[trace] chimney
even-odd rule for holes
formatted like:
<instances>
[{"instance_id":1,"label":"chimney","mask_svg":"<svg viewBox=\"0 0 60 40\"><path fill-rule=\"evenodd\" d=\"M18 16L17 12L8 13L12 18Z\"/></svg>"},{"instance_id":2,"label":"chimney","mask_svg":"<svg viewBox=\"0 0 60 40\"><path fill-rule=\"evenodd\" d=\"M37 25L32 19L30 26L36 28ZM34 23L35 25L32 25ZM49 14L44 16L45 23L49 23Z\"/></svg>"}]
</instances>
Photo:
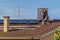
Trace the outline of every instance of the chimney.
<instances>
[{"instance_id":1,"label":"chimney","mask_svg":"<svg viewBox=\"0 0 60 40\"><path fill-rule=\"evenodd\" d=\"M4 30L2 31L7 32L8 32L8 31L9 27L8 29L9 25L9 16L4 16Z\"/></svg>"},{"instance_id":2,"label":"chimney","mask_svg":"<svg viewBox=\"0 0 60 40\"><path fill-rule=\"evenodd\" d=\"M42 23L42 24L46 24L44 23L49 19L48 16L48 8L38 8L38 12L37 19L43 22Z\"/></svg>"}]
</instances>

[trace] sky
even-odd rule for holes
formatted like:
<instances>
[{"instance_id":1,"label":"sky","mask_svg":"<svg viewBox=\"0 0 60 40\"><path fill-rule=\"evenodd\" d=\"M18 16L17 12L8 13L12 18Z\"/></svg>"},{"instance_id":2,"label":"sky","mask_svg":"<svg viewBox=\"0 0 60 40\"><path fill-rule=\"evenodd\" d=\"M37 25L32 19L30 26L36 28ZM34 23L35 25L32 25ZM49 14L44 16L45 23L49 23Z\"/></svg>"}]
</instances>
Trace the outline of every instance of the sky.
<instances>
[{"instance_id":1,"label":"sky","mask_svg":"<svg viewBox=\"0 0 60 40\"><path fill-rule=\"evenodd\" d=\"M13 18L13 19L17 19L18 17L19 19L37 19L37 16L39 16L37 15L38 14L38 8L48 8L48 16L49 16L49 19L60 19L60 0L0 0L0 19L2 19L3 18L3 16L10 16L11 19ZM19 14L18 14L18 8L19 8ZM20 15L18 16L18 15Z\"/></svg>"}]
</instances>

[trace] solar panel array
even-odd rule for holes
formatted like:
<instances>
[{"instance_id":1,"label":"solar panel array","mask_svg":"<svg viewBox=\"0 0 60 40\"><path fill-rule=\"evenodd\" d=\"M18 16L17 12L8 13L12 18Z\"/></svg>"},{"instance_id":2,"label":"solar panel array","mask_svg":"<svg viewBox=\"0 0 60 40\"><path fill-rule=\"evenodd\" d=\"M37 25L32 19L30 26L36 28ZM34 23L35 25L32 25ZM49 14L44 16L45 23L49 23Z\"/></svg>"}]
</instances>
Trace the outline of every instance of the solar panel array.
<instances>
[{"instance_id":1,"label":"solar panel array","mask_svg":"<svg viewBox=\"0 0 60 40\"><path fill-rule=\"evenodd\" d=\"M36 20L23 20L25 19L21 20L11 20L13 19L9 20L9 23L38 23L40 21ZM3 23L3 20L0 20L0 23Z\"/></svg>"}]
</instances>

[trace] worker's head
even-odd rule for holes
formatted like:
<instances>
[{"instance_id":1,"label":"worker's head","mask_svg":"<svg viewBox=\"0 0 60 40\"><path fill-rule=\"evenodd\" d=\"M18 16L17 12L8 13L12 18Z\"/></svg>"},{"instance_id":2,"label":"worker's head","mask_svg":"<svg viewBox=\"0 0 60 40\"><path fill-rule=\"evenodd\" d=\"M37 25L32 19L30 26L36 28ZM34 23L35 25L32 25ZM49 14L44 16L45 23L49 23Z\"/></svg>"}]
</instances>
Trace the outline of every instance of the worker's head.
<instances>
[{"instance_id":1,"label":"worker's head","mask_svg":"<svg viewBox=\"0 0 60 40\"><path fill-rule=\"evenodd\" d=\"M44 13L48 11L47 10L46 8L41 8L40 13Z\"/></svg>"}]
</instances>

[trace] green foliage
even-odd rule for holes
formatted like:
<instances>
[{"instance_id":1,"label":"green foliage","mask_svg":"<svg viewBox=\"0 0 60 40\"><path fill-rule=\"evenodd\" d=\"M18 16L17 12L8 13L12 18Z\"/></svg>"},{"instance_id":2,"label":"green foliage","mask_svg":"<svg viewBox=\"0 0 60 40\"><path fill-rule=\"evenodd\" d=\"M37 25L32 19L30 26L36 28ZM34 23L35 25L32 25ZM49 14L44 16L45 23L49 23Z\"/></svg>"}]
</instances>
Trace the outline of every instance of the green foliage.
<instances>
[{"instance_id":1,"label":"green foliage","mask_svg":"<svg viewBox=\"0 0 60 40\"><path fill-rule=\"evenodd\" d=\"M58 29L57 31L56 29L54 40L60 40L60 29Z\"/></svg>"}]
</instances>

